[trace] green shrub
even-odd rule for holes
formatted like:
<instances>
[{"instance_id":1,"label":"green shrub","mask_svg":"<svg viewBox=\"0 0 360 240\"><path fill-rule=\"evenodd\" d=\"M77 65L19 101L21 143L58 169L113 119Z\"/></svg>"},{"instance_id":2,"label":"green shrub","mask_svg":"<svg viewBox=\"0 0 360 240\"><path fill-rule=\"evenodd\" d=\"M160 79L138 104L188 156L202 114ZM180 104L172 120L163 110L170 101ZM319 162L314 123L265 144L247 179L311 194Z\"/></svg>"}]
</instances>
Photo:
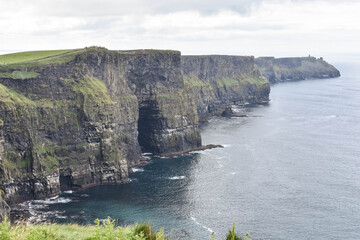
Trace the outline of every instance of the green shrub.
<instances>
[{"instance_id":1,"label":"green shrub","mask_svg":"<svg viewBox=\"0 0 360 240\"><path fill-rule=\"evenodd\" d=\"M55 224L43 225L37 224L28 226L24 224L22 224L11 226L10 222L6 219L0 223L0 240L77 240L172 240L165 236L162 228L157 232L152 231L150 223L138 224L134 226L122 227L116 227L116 221L108 217L105 221L95 220L95 226L93 225L83 226L75 224ZM250 240L250 236L247 232L244 238L238 236L235 231L235 223L234 221L232 230L230 230L225 239L228 240ZM210 240L215 240L215 236L212 232Z\"/></svg>"},{"instance_id":2,"label":"green shrub","mask_svg":"<svg viewBox=\"0 0 360 240\"><path fill-rule=\"evenodd\" d=\"M135 235L143 235L143 239L146 240L170 240L170 238L165 237L163 228L159 228L161 229L157 232L154 232L152 231L150 223L146 223L144 224L140 224L136 225L134 232Z\"/></svg>"},{"instance_id":3,"label":"green shrub","mask_svg":"<svg viewBox=\"0 0 360 240\"><path fill-rule=\"evenodd\" d=\"M6 216L2 223L0 223L0 239L3 240L8 240L12 239L10 237L10 228L11 224L10 223L7 219Z\"/></svg>"},{"instance_id":4,"label":"green shrub","mask_svg":"<svg viewBox=\"0 0 360 240\"><path fill-rule=\"evenodd\" d=\"M55 233L53 229L49 228L45 227L39 228L35 228L31 229L24 239L25 240L60 240L61 238Z\"/></svg>"},{"instance_id":5,"label":"green shrub","mask_svg":"<svg viewBox=\"0 0 360 240\"><path fill-rule=\"evenodd\" d=\"M229 232L226 237L225 239L228 240L243 240L243 238L238 236L236 233L235 228L235 221L233 221L233 225L232 230L229 230ZM250 240L250 234L248 233L246 233L246 235L244 239L245 240Z\"/></svg>"}]
</instances>

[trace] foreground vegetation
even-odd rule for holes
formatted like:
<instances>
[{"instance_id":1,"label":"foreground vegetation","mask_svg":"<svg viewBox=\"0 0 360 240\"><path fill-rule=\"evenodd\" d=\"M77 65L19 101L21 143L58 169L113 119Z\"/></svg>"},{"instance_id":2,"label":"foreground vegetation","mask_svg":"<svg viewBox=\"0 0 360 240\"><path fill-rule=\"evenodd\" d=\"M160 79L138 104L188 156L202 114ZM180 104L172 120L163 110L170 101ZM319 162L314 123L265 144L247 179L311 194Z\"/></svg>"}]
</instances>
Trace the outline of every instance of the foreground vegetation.
<instances>
[{"instance_id":1,"label":"foreground vegetation","mask_svg":"<svg viewBox=\"0 0 360 240\"><path fill-rule=\"evenodd\" d=\"M22 224L12 225L5 219L0 225L0 239L3 240L80 240L172 240L165 236L163 229L161 229L157 232L153 232L149 223L143 224L137 224L132 226L122 227L115 227L115 220L108 219L102 222L97 219L94 225L83 226L75 224L50 224L44 225L40 224L30 225ZM233 223L233 228L229 232L225 238L227 240L250 240L249 234L247 233L245 238L239 237L235 231L235 223ZM215 240L214 232L210 237L210 240Z\"/></svg>"}]
</instances>

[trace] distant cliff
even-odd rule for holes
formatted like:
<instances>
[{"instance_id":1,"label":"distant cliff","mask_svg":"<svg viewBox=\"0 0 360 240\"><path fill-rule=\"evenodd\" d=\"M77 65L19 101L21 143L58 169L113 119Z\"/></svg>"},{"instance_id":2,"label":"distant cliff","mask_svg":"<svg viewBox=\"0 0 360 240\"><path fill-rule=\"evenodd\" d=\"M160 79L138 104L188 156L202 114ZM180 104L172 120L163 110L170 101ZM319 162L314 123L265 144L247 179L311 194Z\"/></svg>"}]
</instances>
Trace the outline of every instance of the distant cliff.
<instances>
[{"instance_id":1,"label":"distant cliff","mask_svg":"<svg viewBox=\"0 0 360 240\"><path fill-rule=\"evenodd\" d=\"M110 184L128 182L128 169L141 160L141 152L150 152L156 154L164 154L184 151L201 146L201 139L198 124L199 117L205 117L221 113L231 104L269 101L269 83L254 66L254 57L222 56L189 56L181 57L178 51L141 50L129 51L112 51L96 47L52 53L48 52L26 53L27 60L20 61L21 53L8 56L9 62L2 55L0 69L0 188L3 192L2 196L10 204L30 199L38 199L55 195L64 190L71 189L80 189L100 184ZM0 218L8 212L9 208L1 197L0 202ZM30 54L42 56L29 58Z\"/></svg>"},{"instance_id":2,"label":"distant cliff","mask_svg":"<svg viewBox=\"0 0 360 240\"><path fill-rule=\"evenodd\" d=\"M254 64L254 57L240 56L212 55L207 56L182 56L182 61L184 81L190 95L195 101L197 112L200 118L207 117L212 115L221 114L225 109L233 104L257 103L269 101L270 88L268 80L262 77L260 73Z\"/></svg>"},{"instance_id":3,"label":"distant cliff","mask_svg":"<svg viewBox=\"0 0 360 240\"><path fill-rule=\"evenodd\" d=\"M316 59L315 57L309 57L282 58L266 57L260 57L255 59L255 64L258 66L261 73L264 76L272 83L295 80L314 79L331 78L340 77L340 72L336 68L325 61L321 58Z\"/></svg>"}]
</instances>

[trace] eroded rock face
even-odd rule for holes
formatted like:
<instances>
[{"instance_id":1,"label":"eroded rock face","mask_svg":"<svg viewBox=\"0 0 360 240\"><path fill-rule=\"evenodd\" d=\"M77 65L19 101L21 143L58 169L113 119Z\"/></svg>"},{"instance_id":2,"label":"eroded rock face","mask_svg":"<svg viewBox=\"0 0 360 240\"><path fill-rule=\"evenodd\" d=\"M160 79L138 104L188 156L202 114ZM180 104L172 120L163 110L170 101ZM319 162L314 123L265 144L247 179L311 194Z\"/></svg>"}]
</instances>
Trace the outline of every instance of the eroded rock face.
<instances>
[{"instance_id":1,"label":"eroded rock face","mask_svg":"<svg viewBox=\"0 0 360 240\"><path fill-rule=\"evenodd\" d=\"M6 219L5 218L9 219L10 212L10 208L8 204L0 197L0 222L1 222Z\"/></svg>"},{"instance_id":2,"label":"eroded rock face","mask_svg":"<svg viewBox=\"0 0 360 240\"><path fill-rule=\"evenodd\" d=\"M268 80L261 76L260 72L254 67L254 57L217 55L211 55L209 56L182 56L182 62L185 85L190 98L194 99L199 117L202 118L217 114L220 114L228 109L229 105L233 104L256 103L265 102L269 101L270 86Z\"/></svg>"},{"instance_id":3,"label":"eroded rock face","mask_svg":"<svg viewBox=\"0 0 360 240\"><path fill-rule=\"evenodd\" d=\"M137 97L139 104L139 118L138 122L139 136L139 143L144 152L149 152L159 154L177 152L201 146L201 142L200 133L198 127L198 121L196 112L194 102L186 98L184 94L184 83L182 74L180 52L174 51L161 52L154 50L148 50L146 51L123 51L119 53L127 59L126 70L126 78L131 85L132 90Z\"/></svg>"},{"instance_id":4,"label":"eroded rock face","mask_svg":"<svg viewBox=\"0 0 360 240\"><path fill-rule=\"evenodd\" d=\"M315 57L309 57L285 58L263 57L256 58L255 62L264 77L265 76L272 83L295 80L313 79L334 78L340 76L340 72L336 68L325 61L321 58L316 59Z\"/></svg>"},{"instance_id":5,"label":"eroded rock face","mask_svg":"<svg viewBox=\"0 0 360 240\"><path fill-rule=\"evenodd\" d=\"M127 181L129 166L138 162L141 158L141 143L144 149L153 153L167 153L201 146L201 141L194 104L186 102L182 94L184 84L181 73L180 53L175 51L110 51L103 49L87 49L74 56L70 61L45 65L37 64L3 67L1 71L35 72L37 77L22 78L0 77L0 114L1 124L0 149L1 153L0 166L0 185L6 195L6 200L11 204L29 199L43 198L58 194L60 190L79 189L99 184L123 183ZM141 134L138 139L138 127Z\"/></svg>"},{"instance_id":6,"label":"eroded rock face","mask_svg":"<svg viewBox=\"0 0 360 240\"><path fill-rule=\"evenodd\" d=\"M65 55L51 62L38 61L26 63L0 66L0 188L5 192L5 200L10 204L30 199L46 198L58 194L61 190L80 189L100 184L113 184L127 182L129 166L139 163L142 151L164 155L176 152L182 152L202 146L197 118L220 114L232 104L253 103L269 101L269 83L254 67L254 57L224 56L189 56L181 57L178 51L139 50L135 51L110 51L100 48L90 48L77 51L70 56Z\"/></svg>"}]
</instances>

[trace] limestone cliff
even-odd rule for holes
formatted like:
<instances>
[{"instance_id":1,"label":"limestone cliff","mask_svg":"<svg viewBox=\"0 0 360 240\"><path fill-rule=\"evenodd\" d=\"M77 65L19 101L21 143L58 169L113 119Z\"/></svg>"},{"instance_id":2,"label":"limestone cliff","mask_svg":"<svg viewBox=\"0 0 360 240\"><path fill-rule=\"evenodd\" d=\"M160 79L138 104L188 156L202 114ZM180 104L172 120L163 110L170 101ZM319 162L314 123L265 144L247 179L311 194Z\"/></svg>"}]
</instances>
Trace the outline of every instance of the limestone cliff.
<instances>
[{"instance_id":1,"label":"limestone cliff","mask_svg":"<svg viewBox=\"0 0 360 240\"><path fill-rule=\"evenodd\" d=\"M182 152L202 146L198 124L198 119L216 114L220 114L232 104L254 103L269 101L269 82L260 73L254 65L254 57L226 56L180 56L180 52L152 50L114 51L95 47L70 51L25 62L19 61L0 65L0 188L3 192L4 199L0 197L0 217L7 214L9 209L7 203L11 204L30 199L44 198L58 194L62 190L83 188L101 184L114 184L128 181L128 170L130 166L139 163L142 151L157 154L170 154L176 152Z\"/></svg>"},{"instance_id":2,"label":"limestone cliff","mask_svg":"<svg viewBox=\"0 0 360 240\"><path fill-rule=\"evenodd\" d=\"M82 188L98 184L111 183L119 183L127 181L129 166L138 162L141 157L141 148L156 154L178 151L200 146L201 141L194 104L184 100L183 90L184 85L181 73L180 51L110 51L100 48L89 48L46 59L0 66L0 117L1 121L0 136L0 188L5 191L6 201L10 204L25 200L42 198L58 194L61 190Z\"/></svg>"},{"instance_id":3,"label":"limestone cliff","mask_svg":"<svg viewBox=\"0 0 360 240\"><path fill-rule=\"evenodd\" d=\"M295 80L313 79L332 78L340 76L340 72L336 68L325 61L321 58L316 59L315 57L309 57L287 58L261 57L255 59L255 64L258 66L261 73L264 76L272 83Z\"/></svg>"},{"instance_id":4,"label":"limestone cliff","mask_svg":"<svg viewBox=\"0 0 360 240\"><path fill-rule=\"evenodd\" d=\"M268 80L263 77L254 65L254 57L217 55L211 55L207 56L182 56L183 73L185 85L190 98L194 99L199 117L201 118L217 114L221 114L229 106L233 104L256 103L265 102L269 100L269 96L270 88Z\"/></svg>"}]
</instances>

